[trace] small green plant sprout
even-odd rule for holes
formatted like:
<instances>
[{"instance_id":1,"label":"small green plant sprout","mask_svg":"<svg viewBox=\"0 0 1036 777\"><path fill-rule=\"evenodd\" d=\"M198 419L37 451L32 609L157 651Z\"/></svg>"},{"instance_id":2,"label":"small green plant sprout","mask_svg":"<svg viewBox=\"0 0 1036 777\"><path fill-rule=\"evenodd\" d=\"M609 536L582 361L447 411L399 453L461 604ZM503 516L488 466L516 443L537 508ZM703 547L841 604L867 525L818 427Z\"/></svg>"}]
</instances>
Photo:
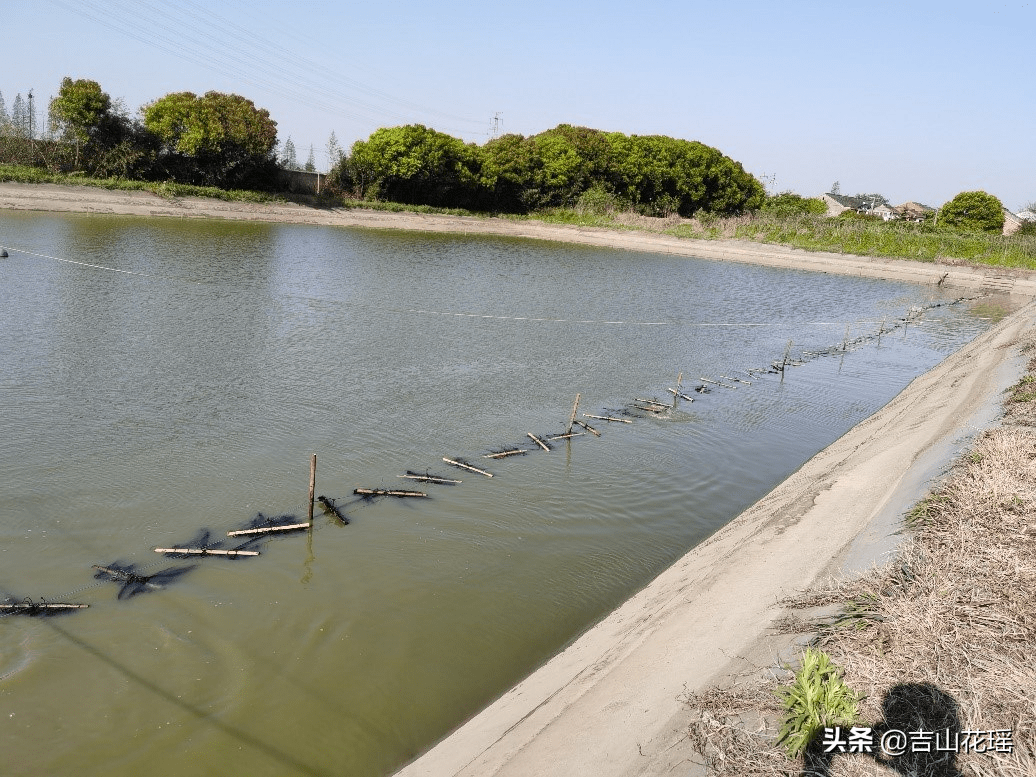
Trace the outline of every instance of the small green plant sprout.
<instances>
[{"instance_id":1,"label":"small green plant sprout","mask_svg":"<svg viewBox=\"0 0 1036 777\"><path fill-rule=\"evenodd\" d=\"M820 730L826 727L853 725L857 718L857 707L860 697L845 684L837 667L833 665L829 656L822 651L808 647L802 657L801 666L795 676L793 684L778 689L777 694L781 699L785 713L777 744L783 746L789 757L795 758L802 754Z\"/></svg>"}]
</instances>

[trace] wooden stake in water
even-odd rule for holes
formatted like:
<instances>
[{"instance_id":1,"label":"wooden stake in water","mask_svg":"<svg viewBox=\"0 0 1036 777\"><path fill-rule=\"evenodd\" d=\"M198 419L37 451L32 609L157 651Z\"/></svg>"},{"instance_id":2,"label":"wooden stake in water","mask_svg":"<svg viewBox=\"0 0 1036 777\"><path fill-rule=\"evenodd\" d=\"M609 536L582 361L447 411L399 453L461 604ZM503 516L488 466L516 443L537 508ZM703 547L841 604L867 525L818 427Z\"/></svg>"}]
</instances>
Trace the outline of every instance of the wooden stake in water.
<instances>
[{"instance_id":1,"label":"wooden stake in water","mask_svg":"<svg viewBox=\"0 0 1036 777\"><path fill-rule=\"evenodd\" d=\"M311 524L313 522L314 512L315 490L315 483L317 460L317 456L314 452L311 457L310 466L310 472L308 498L308 519Z\"/></svg>"},{"instance_id":2,"label":"wooden stake in water","mask_svg":"<svg viewBox=\"0 0 1036 777\"><path fill-rule=\"evenodd\" d=\"M578 407L580 400L581 394L577 392L574 405L571 413L569 422L566 430L566 434L570 434L572 431L573 424L576 417Z\"/></svg>"},{"instance_id":3,"label":"wooden stake in water","mask_svg":"<svg viewBox=\"0 0 1036 777\"><path fill-rule=\"evenodd\" d=\"M883 318L878 330L877 337L877 345L880 346L880 339L884 329L887 318Z\"/></svg>"},{"instance_id":4,"label":"wooden stake in water","mask_svg":"<svg viewBox=\"0 0 1036 777\"><path fill-rule=\"evenodd\" d=\"M843 351L844 353L847 349L850 331L851 323L847 323L846 330L843 342Z\"/></svg>"},{"instance_id":5,"label":"wooden stake in water","mask_svg":"<svg viewBox=\"0 0 1036 777\"><path fill-rule=\"evenodd\" d=\"M782 376L785 370L793 343L790 339L787 344L781 368Z\"/></svg>"}]
</instances>

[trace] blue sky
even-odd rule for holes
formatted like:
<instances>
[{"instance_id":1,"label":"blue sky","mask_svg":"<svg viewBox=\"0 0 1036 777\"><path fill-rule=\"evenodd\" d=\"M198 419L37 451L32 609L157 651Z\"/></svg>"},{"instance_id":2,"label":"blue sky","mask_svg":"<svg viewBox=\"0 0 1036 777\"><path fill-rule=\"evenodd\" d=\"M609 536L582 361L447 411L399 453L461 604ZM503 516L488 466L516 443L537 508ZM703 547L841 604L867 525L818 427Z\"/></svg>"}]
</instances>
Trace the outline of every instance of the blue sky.
<instances>
[{"instance_id":1,"label":"blue sky","mask_svg":"<svg viewBox=\"0 0 1036 777\"><path fill-rule=\"evenodd\" d=\"M776 188L816 196L839 180L843 193L880 192L896 203L912 199L938 206L961 190L984 189L1015 210L1036 198L1036 82L1032 52L1036 32L1036 2L898 2L894 3L782 2L577 2L529 0L522 2L278 2L268 0L0 0L0 88L9 109L16 94L33 89L41 112L64 76L93 79L131 111L171 91L227 91L244 95L272 113L282 141L290 135L303 161L312 143L319 167L332 129L345 147L380 127L419 122L474 142L486 142L498 111L501 131L534 134L563 122L634 134L664 134L714 145Z\"/></svg>"}]
</instances>

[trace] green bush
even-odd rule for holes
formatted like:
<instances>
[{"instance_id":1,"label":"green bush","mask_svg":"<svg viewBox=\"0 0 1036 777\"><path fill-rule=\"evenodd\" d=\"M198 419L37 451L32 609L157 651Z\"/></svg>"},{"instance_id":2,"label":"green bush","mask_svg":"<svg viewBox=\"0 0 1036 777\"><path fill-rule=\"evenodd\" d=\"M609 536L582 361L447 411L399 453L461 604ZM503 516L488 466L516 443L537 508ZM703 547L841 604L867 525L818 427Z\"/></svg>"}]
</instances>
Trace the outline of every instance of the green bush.
<instances>
[{"instance_id":1,"label":"green bush","mask_svg":"<svg viewBox=\"0 0 1036 777\"><path fill-rule=\"evenodd\" d=\"M785 715L777 742L784 747L789 756L794 758L802 754L822 729L828 727L852 725L856 721L858 713L857 707L860 697L845 684L837 668L832 664L829 656L823 652L808 647L803 655L801 667L796 674L792 685L777 690L785 711Z\"/></svg>"},{"instance_id":2,"label":"green bush","mask_svg":"<svg viewBox=\"0 0 1036 777\"><path fill-rule=\"evenodd\" d=\"M769 216L784 217L799 215L823 215L828 208L821 198L806 198L789 191L767 197L759 211Z\"/></svg>"},{"instance_id":3,"label":"green bush","mask_svg":"<svg viewBox=\"0 0 1036 777\"><path fill-rule=\"evenodd\" d=\"M999 199L983 191L972 191L970 192L961 192L943 206L939 214L939 221L944 224L965 231L988 232L1002 232L1004 224L1004 207Z\"/></svg>"}]
</instances>

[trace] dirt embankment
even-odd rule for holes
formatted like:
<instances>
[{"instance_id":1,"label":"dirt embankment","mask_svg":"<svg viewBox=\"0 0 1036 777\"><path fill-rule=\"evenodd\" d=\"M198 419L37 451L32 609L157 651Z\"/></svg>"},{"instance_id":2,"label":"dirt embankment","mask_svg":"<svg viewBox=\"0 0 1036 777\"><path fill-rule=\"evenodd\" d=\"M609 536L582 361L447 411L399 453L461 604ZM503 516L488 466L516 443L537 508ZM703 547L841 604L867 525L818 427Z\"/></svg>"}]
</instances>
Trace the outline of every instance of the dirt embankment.
<instances>
[{"instance_id":1,"label":"dirt embankment","mask_svg":"<svg viewBox=\"0 0 1036 777\"><path fill-rule=\"evenodd\" d=\"M807 251L779 246L735 240L693 240L644 231L553 225L531 220L396 213L361 209L321 208L289 203L243 203L191 197L166 199L144 191L124 191L50 184L0 183L0 209L109 214L180 218L208 218L451 233L500 235L589 245L856 276L878 278L1036 296L1036 278L1030 272L991 267L973 267Z\"/></svg>"}]
</instances>

